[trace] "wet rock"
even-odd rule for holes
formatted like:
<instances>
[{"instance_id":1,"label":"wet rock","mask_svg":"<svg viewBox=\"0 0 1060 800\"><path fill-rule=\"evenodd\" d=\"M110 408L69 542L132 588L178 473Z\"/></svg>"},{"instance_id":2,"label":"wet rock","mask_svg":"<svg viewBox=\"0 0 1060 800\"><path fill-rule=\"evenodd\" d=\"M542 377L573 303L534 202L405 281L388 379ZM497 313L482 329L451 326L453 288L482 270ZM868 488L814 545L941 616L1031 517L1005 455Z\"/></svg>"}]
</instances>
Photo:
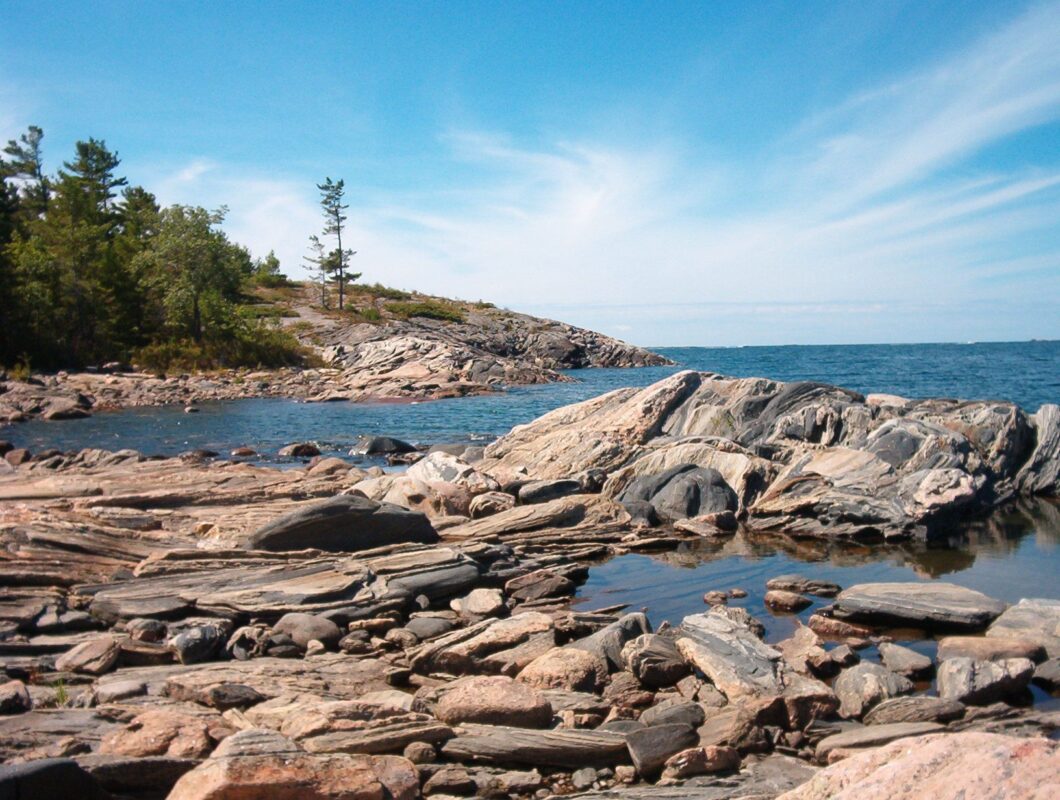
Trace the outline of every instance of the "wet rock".
<instances>
[{"instance_id":1,"label":"wet rock","mask_svg":"<svg viewBox=\"0 0 1060 800\"><path fill-rule=\"evenodd\" d=\"M766 586L767 590L776 590L807 594L823 597L833 597L841 592L841 587L836 583L821 579L810 578L795 574L788 574L775 577L767 581Z\"/></svg>"},{"instance_id":2,"label":"wet rock","mask_svg":"<svg viewBox=\"0 0 1060 800\"><path fill-rule=\"evenodd\" d=\"M516 499L512 494L496 491L492 491L476 495L469 503L469 514L472 519L479 519L510 510L516 506Z\"/></svg>"},{"instance_id":3,"label":"wet rock","mask_svg":"<svg viewBox=\"0 0 1060 800\"><path fill-rule=\"evenodd\" d=\"M628 734L626 739L630 755L639 774L646 777L653 776L659 772L670 757L695 745L698 740L695 730L689 725L677 723L646 727Z\"/></svg>"},{"instance_id":4,"label":"wet rock","mask_svg":"<svg viewBox=\"0 0 1060 800\"><path fill-rule=\"evenodd\" d=\"M623 647L621 655L623 664L645 686L655 689L672 686L688 674L689 669L672 638L651 634L643 634L629 642Z\"/></svg>"},{"instance_id":5,"label":"wet rock","mask_svg":"<svg viewBox=\"0 0 1060 800\"><path fill-rule=\"evenodd\" d=\"M283 447L278 451L278 455L282 457L297 458L309 458L320 455L320 450L315 444L308 442L296 443L287 445Z\"/></svg>"},{"instance_id":6,"label":"wet rock","mask_svg":"<svg viewBox=\"0 0 1060 800\"><path fill-rule=\"evenodd\" d=\"M807 621L807 626L820 636L833 640L840 640L852 638L866 639L874 634L871 628L819 614L812 614Z\"/></svg>"},{"instance_id":7,"label":"wet rock","mask_svg":"<svg viewBox=\"0 0 1060 800\"><path fill-rule=\"evenodd\" d=\"M166 710L150 710L138 715L123 729L112 732L103 737L99 753L139 757L166 755L179 758L203 758L211 753L219 740L233 731L217 717L213 720Z\"/></svg>"},{"instance_id":8,"label":"wet rock","mask_svg":"<svg viewBox=\"0 0 1060 800\"><path fill-rule=\"evenodd\" d=\"M724 605L728 604L729 596L727 592L720 590L707 591L703 596L704 603L713 606Z\"/></svg>"},{"instance_id":9,"label":"wet rock","mask_svg":"<svg viewBox=\"0 0 1060 800\"><path fill-rule=\"evenodd\" d=\"M112 636L101 636L81 643L59 657L56 661L56 670L62 672L77 672L95 675L100 675L108 672L115 667L120 653L120 647L118 641Z\"/></svg>"},{"instance_id":10,"label":"wet rock","mask_svg":"<svg viewBox=\"0 0 1060 800\"><path fill-rule=\"evenodd\" d=\"M109 795L92 776L71 758L46 758L25 763L0 766L0 797L16 800L35 798L77 798L81 800L104 800Z\"/></svg>"},{"instance_id":11,"label":"wet rock","mask_svg":"<svg viewBox=\"0 0 1060 800\"><path fill-rule=\"evenodd\" d=\"M459 761L474 760L504 764L523 764L572 768L613 766L627 761L629 757L625 736L603 731L561 730L537 730L522 728L474 725L461 726L458 736L446 742L442 749L443 756Z\"/></svg>"},{"instance_id":12,"label":"wet rock","mask_svg":"<svg viewBox=\"0 0 1060 800\"><path fill-rule=\"evenodd\" d=\"M33 702L25 684L20 680L15 679L0 685L0 715L19 714L32 710Z\"/></svg>"},{"instance_id":13,"label":"wet rock","mask_svg":"<svg viewBox=\"0 0 1060 800\"><path fill-rule=\"evenodd\" d=\"M928 675L934 670L934 664L930 658L906 647L883 641L878 647L882 662L886 668L895 673L913 679Z\"/></svg>"},{"instance_id":14,"label":"wet rock","mask_svg":"<svg viewBox=\"0 0 1060 800\"><path fill-rule=\"evenodd\" d=\"M800 594L789 591L775 589L766 592L764 599L765 605L771 609L792 613L800 611L810 606L812 601Z\"/></svg>"},{"instance_id":15,"label":"wet rock","mask_svg":"<svg viewBox=\"0 0 1060 800\"><path fill-rule=\"evenodd\" d=\"M722 746L693 747L677 753L666 761L662 775L663 779L684 779L700 775L738 770L741 763L740 753L734 748Z\"/></svg>"},{"instance_id":16,"label":"wet rock","mask_svg":"<svg viewBox=\"0 0 1060 800\"><path fill-rule=\"evenodd\" d=\"M965 711L964 705L956 701L923 695L899 697L883 700L864 715L864 722L868 725L886 724L902 722L931 722L946 723L961 718Z\"/></svg>"},{"instance_id":17,"label":"wet rock","mask_svg":"<svg viewBox=\"0 0 1060 800\"><path fill-rule=\"evenodd\" d=\"M1040 644L1029 639L997 636L948 636L939 641L937 656L939 661L959 657L969 657L977 660L992 661L1013 658L1026 658L1036 662L1042 661L1045 657L1045 648Z\"/></svg>"},{"instance_id":18,"label":"wet rock","mask_svg":"<svg viewBox=\"0 0 1060 800\"><path fill-rule=\"evenodd\" d=\"M342 632L334 622L322 616L295 612L286 614L273 626L273 633L284 634L290 637L295 644L304 649L308 647L310 641L316 640L328 647L335 648L342 637Z\"/></svg>"},{"instance_id":19,"label":"wet rock","mask_svg":"<svg viewBox=\"0 0 1060 800\"><path fill-rule=\"evenodd\" d=\"M849 797L864 800L920 800L924 798L960 797L964 800L990 800L994 798L1029 798L1046 797L1050 784L1055 782L1058 767L1057 744L1044 739L1024 739L985 733L948 733L901 739L890 744L860 753L819 772L797 788L783 795L784 800L829 800Z\"/></svg>"},{"instance_id":20,"label":"wet rock","mask_svg":"<svg viewBox=\"0 0 1060 800\"><path fill-rule=\"evenodd\" d=\"M538 689L561 689L569 691L595 692L606 681L608 673L607 663L600 655L584 650L567 647L552 649L535 659L518 674L519 681Z\"/></svg>"},{"instance_id":21,"label":"wet rock","mask_svg":"<svg viewBox=\"0 0 1060 800\"><path fill-rule=\"evenodd\" d=\"M890 671L884 667L870 662L863 662L840 673L833 685L833 689L840 702L839 711L840 715L847 718L859 718L874 705L889 698L912 691L914 687L911 681Z\"/></svg>"},{"instance_id":22,"label":"wet rock","mask_svg":"<svg viewBox=\"0 0 1060 800\"><path fill-rule=\"evenodd\" d=\"M939 696L944 699L959 701L966 704L985 705L1014 695L1026 689L1034 672L1034 663L1027 659L1007 659L999 661L979 661L970 658L960 657L945 660L938 666L938 680Z\"/></svg>"},{"instance_id":23,"label":"wet rock","mask_svg":"<svg viewBox=\"0 0 1060 800\"><path fill-rule=\"evenodd\" d=\"M989 637L1009 638L1014 637L1032 641L1042 646L1050 659L1060 657L1060 600L1048 599L1022 599L1019 603L1005 610L990 627L986 634Z\"/></svg>"},{"instance_id":24,"label":"wet rock","mask_svg":"<svg viewBox=\"0 0 1060 800\"><path fill-rule=\"evenodd\" d=\"M1060 658L1052 658L1036 666L1035 670L1032 677L1033 682L1050 692L1056 692L1060 687Z\"/></svg>"},{"instance_id":25,"label":"wet rock","mask_svg":"<svg viewBox=\"0 0 1060 800\"><path fill-rule=\"evenodd\" d=\"M899 739L921 736L940 731L943 726L932 722L902 722L896 723L865 726L860 726L825 738L819 742L815 750L815 757L819 762L828 763L831 755L836 752L876 747L893 742Z\"/></svg>"},{"instance_id":26,"label":"wet rock","mask_svg":"<svg viewBox=\"0 0 1060 800\"><path fill-rule=\"evenodd\" d=\"M312 548L333 552L353 552L392 544L409 543L433 544L439 541L438 536L425 515L386 503L381 503L355 495L343 495L298 509L275 520L256 531L247 541L246 548L273 551L297 550Z\"/></svg>"},{"instance_id":27,"label":"wet rock","mask_svg":"<svg viewBox=\"0 0 1060 800\"><path fill-rule=\"evenodd\" d=\"M923 583L892 583L860 584L843 591L836 598L832 613L839 619L872 624L894 624L933 629L983 629L1005 610L1006 604L976 591L944 582Z\"/></svg>"},{"instance_id":28,"label":"wet rock","mask_svg":"<svg viewBox=\"0 0 1060 800\"><path fill-rule=\"evenodd\" d=\"M365 436L360 438L355 447L350 450L350 455L383 455L409 453L416 452L416 447L402 440L387 436Z\"/></svg>"},{"instance_id":29,"label":"wet rock","mask_svg":"<svg viewBox=\"0 0 1060 800\"><path fill-rule=\"evenodd\" d=\"M237 458L252 458L257 456L257 452L251 447L242 446L234 448L230 452L230 456Z\"/></svg>"},{"instance_id":30,"label":"wet rock","mask_svg":"<svg viewBox=\"0 0 1060 800\"><path fill-rule=\"evenodd\" d=\"M454 725L468 722L493 725L507 725L517 727L541 728L549 726L552 719L552 708L548 700L529 686L503 676L483 676L462 679L449 686L437 705L434 712L438 719Z\"/></svg>"}]
</instances>

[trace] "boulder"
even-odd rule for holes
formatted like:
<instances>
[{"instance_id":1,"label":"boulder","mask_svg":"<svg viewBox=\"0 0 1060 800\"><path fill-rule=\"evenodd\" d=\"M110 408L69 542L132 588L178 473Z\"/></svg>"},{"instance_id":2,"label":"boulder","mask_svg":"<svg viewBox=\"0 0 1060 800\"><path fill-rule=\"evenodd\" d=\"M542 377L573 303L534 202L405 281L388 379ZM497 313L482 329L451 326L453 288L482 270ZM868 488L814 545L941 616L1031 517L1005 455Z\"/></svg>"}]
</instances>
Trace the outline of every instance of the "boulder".
<instances>
[{"instance_id":1,"label":"boulder","mask_svg":"<svg viewBox=\"0 0 1060 800\"><path fill-rule=\"evenodd\" d=\"M210 660L225 646L231 631L231 626L226 623L217 622L191 626L169 639L169 647L176 655L181 664L192 664Z\"/></svg>"},{"instance_id":2,"label":"boulder","mask_svg":"<svg viewBox=\"0 0 1060 800\"><path fill-rule=\"evenodd\" d=\"M20 680L14 679L0 685L0 715L18 714L30 711L33 707L33 701L25 684Z\"/></svg>"},{"instance_id":3,"label":"boulder","mask_svg":"<svg viewBox=\"0 0 1060 800\"><path fill-rule=\"evenodd\" d=\"M398 454L415 452L417 447L399 439L387 436L363 436L349 453L353 455L381 455Z\"/></svg>"},{"instance_id":4,"label":"boulder","mask_svg":"<svg viewBox=\"0 0 1060 800\"><path fill-rule=\"evenodd\" d=\"M839 709L840 715L847 718L859 718L874 705L889 698L912 691L914 687L911 681L877 664L869 662L864 662L842 671L833 684L833 689L840 702Z\"/></svg>"},{"instance_id":5,"label":"boulder","mask_svg":"<svg viewBox=\"0 0 1060 800\"><path fill-rule=\"evenodd\" d=\"M624 666L622 652L626 643L642 635L651 633L651 625L646 615L640 612L633 612L625 615L587 637L572 642L568 647L587 651L604 659L610 670L621 670Z\"/></svg>"},{"instance_id":6,"label":"boulder","mask_svg":"<svg viewBox=\"0 0 1060 800\"><path fill-rule=\"evenodd\" d=\"M245 545L246 549L276 551L299 550L312 548L333 552L354 552L389 545L407 543L435 544L440 539L425 515L387 503L381 503L355 495L342 495L324 501L300 508L268 523L250 536Z\"/></svg>"},{"instance_id":7,"label":"boulder","mask_svg":"<svg viewBox=\"0 0 1060 800\"><path fill-rule=\"evenodd\" d=\"M858 726L824 738L816 746L815 757L819 762L830 763L833 755L863 748L874 748L904 738L920 736L942 730L942 726L932 722L907 722L868 726Z\"/></svg>"},{"instance_id":8,"label":"boulder","mask_svg":"<svg viewBox=\"0 0 1060 800\"><path fill-rule=\"evenodd\" d=\"M934 670L934 664L931 658L906 647L887 642L881 642L878 647L882 662L886 668L893 672L911 679L928 675Z\"/></svg>"},{"instance_id":9,"label":"boulder","mask_svg":"<svg viewBox=\"0 0 1060 800\"><path fill-rule=\"evenodd\" d=\"M322 642L325 646L334 649L343 635L339 627L331 620L323 616L293 612L282 616L273 627L273 633L284 634L290 637L296 645L304 649L308 646L310 641L315 640Z\"/></svg>"},{"instance_id":10,"label":"boulder","mask_svg":"<svg viewBox=\"0 0 1060 800\"><path fill-rule=\"evenodd\" d=\"M723 512L735 512L739 506L738 497L717 469L700 467L695 464L681 464L660 474L635 478L617 498L621 502L649 501L659 516L664 520L673 521Z\"/></svg>"},{"instance_id":11,"label":"boulder","mask_svg":"<svg viewBox=\"0 0 1060 800\"><path fill-rule=\"evenodd\" d=\"M959 701L966 704L985 705L1018 694L1026 689L1034 672L1034 664L1030 660L1021 658L996 661L980 661L965 657L945 659L938 667L938 680L939 696L944 699Z\"/></svg>"},{"instance_id":12,"label":"boulder","mask_svg":"<svg viewBox=\"0 0 1060 800\"><path fill-rule=\"evenodd\" d=\"M680 752L696 745L698 737L694 729L688 724L677 723L646 727L630 732L625 739L634 765L641 776L648 777L656 775L663 767L669 758Z\"/></svg>"},{"instance_id":13,"label":"boulder","mask_svg":"<svg viewBox=\"0 0 1060 800\"><path fill-rule=\"evenodd\" d=\"M976 591L945 582L926 582L922 583L890 583L860 584L846 589L836 597L832 612L838 619L875 625L899 625L930 629L976 630L984 628L1005 611L1006 604Z\"/></svg>"},{"instance_id":14,"label":"boulder","mask_svg":"<svg viewBox=\"0 0 1060 800\"><path fill-rule=\"evenodd\" d=\"M692 702L680 700L673 702L664 702L646 709L638 719L645 726L652 726L674 724L685 724L697 729L705 720L705 712L699 704Z\"/></svg>"},{"instance_id":15,"label":"boulder","mask_svg":"<svg viewBox=\"0 0 1060 800\"><path fill-rule=\"evenodd\" d=\"M1056 795L1060 762L1060 746L1055 742L1040 738L1018 738L989 733L963 732L900 738L885 746L870 749L824 769L796 788L780 796L779 800L921 800L925 798L961 798L965 800L994 800L998 798L1042 800Z\"/></svg>"},{"instance_id":16,"label":"boulder","mask_svg":"<svg viewBox=\"0 0 1060 800\"><path fill-rule=\"evenodd\" d=\"M552 708L548 700L528 685L503 676L476 676L460 680L448 686L435 708L435 716L444 722L455 725L467 722L494 725L507 725L515 727L542 728L549 726L552 719Z\"/></svg>"},{"instance_id":17,"label":"boulder","mask_svg":"<svg viewBox=\"0 0 1060 800\"><path fill-rule=\"evenodd\" d=\"M473 494L499 490L500 486L494 479L480 472L459 457L440 451L435 451L416 462L406 472L407 477L427 483L451 483L466 487Z\"/></svg>"},{"instance_id":18,"label":"boulder","mask_svg":"<svg viewBox=\"0 0 1060 800\"><path fill-rule=\"evenodd\" d=\"M933 722L944 723L959 719L964 715L965 707L961 702L924 695L914 695L883 700L864 715L864 722L868 725L888 724L902 722Z\"/></svg>"},{"instance_id":19,"label":"boulder","mask_svg":"<svg viewBox=\"0 0 1060 800\"><path fill-rule=\"evenodd\" d=\"M454 599L450 603L450 607L464 618L474 620L502 615L507 610L502 592L493 588L478 588L473 590L466 597Z\"/></svg>"},{"instance_id":20,"label":"boulder","mask_svg":"<svg viewBox=\"0 0 1060 800\"><path fill-rule=\"evenodd\" d=\"M1039 663L1046 657L1044 648L1041 644L1030 639L998 636L948 636L940 640L936 656L940 662L950 658L965 657L986 661L992 661L1013 658L1026 658Z\"/></svg>"},{"instance_id":21,"label":"boulder","mask_svg":"<svg viewBox=\"0 0 1060 800\"><path fill-rule=\"evenodd\" d=\"M676 634L676 646L687 661L703 672L730 701L741 696L780 695L784 687L781 675L783 667L780 653L762 642L750 629L715 611L686 616Z\"/></svg>"},{"instance_id":22,"label":"boulder","mask_svg":"<svg viewBox=\"0 0 1060 800\"><path fill-rule=\"evenodd\" d=\"M1030 640L1042 646L1050 659L1060 657L1060 600L1052 599L1021 599L1019 603L1005 610L991 625L986 635L990 637L1008 638L1013 637Z\"/></svg>"},{"instance_id":23,"label":"boulder","mask_svg":"<svg viewBox=\"0 0 1060 800\"><path fill-rule=\"evenodd\" d=\"M841 587L836 583L822 579L810 578L795 574L788 574L775 577L767 581L766 586L767 590L777 590L795 592L801 594L809 594L822 597L833 597L841 591Z\"/></svg>"},{"instance_id":24,"label":"boulder","mask_svg":"<svg viewBox=\"0 0 1060 800\"><path fill-rule=\"evenodd\" d=\"M279 456L287 458L311 458L320 455L320 449L313 443L305 442L290 444L283 447L277 452Z\"/></svg>"},{"instance_id":25,"label":"boulder","mask_svg":"<svg viewBox=\"0 0 1060 800\"><path fill-rule=\"evenodd\" d=\"M672 686L688 674L689 669L672 638L653 634L643 634L625 644L621 653L621 659L626 669L633 673L642 684L651 689L656 689Z\"/></svg>"},{"instance_id":26,"label":"boulder","mask_svg":"<svg viewBox=\"0 0 1060 800\"><path fill-rule=\"evenodd\" d=\"M766 606L772 610L777 610L790 613L795 613L809 607L813 603L810 599L800 594L790 591L775 589L768 590L764 597L764 602Z\"/></svg>"},{"instance_id":27,"label":"boulder","mask_svg":"<svg viewBox=\"0 0 1060 800\"><path fill-rule=\"evenodd\" d=\"M552 649L530 662L518 675L517 680L538 689L561 689L569 691L579 691L594 692L606 681L608 673L607 662L600 655L584 650L568 647Z\"/></svg>"},{"instance_id":28,"label":"boulder","mask_svg":"<svg viewBox=\"0 0 1060 800\"><path fill-rule=\"evenodd\" d=\"M1060 658L1052 658L1036 666L1032 679L1035 684L1041 686L1047 691L1054 693L1060 688Z\"/></svg>"},{"instance_id":29,"label":"boulder","mask_svg":"<svg viewBox=\"0 0 1060 800\"><path fill-rule=\"evenodd\" d=\"M1035 446L1030 456L1021 468L1016 478L1019 489L1026 494L1036 494L1056 496L1060 493L1060 406L1051 403L1042 405L1037 412L1029 418L1035 433Z\"/></svg>"},{"instance_id":30,"label":"boulder","mask_svg":"<svg viewBox=\"0 0 1060 800\"><path fill-rule=\"evenodd\" d=\"M734 748L722 746L691 747L672 756L666 761L662 776L664 780L675 780L719 772L726 772L738 770L741 763L740 753Z\"/></svg>"},{"instance_id":31,"label":"boulder","mask_svg":"<svg viewBox=\"0 0 1060 800\"><path fill-rule=\"evenodd\" d=\"M119 643L113 636L105 635L88 640L79 644L59 657L56 661L56 670L62 672L79 672L94 675L100 675L108 672L116 666L121 649Z\"/></svg>"}]
</instances>

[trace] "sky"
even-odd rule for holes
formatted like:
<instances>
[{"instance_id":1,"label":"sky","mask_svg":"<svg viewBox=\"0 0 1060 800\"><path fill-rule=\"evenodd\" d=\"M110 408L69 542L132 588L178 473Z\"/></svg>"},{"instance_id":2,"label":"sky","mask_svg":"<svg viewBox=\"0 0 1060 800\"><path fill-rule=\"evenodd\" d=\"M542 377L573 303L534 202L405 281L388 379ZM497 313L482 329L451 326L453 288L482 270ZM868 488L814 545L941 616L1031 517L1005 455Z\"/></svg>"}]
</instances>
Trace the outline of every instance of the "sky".
<instances>
[{"instance_id":1,"label":"sky","mask_svg":"<svg viewBox=\"0 0 1060 800\"><path fill-rule=\"evenodd\" d=\"M316 185L326 176L345 179L355 265L369 282L475 300L584 325L646 346L1017 340L1060 337L1060 2L618 2L136 2L4 2L0 6L0 138L7 141L33 123L44 128L46 169L56 170L78 140L94 136L119 152L127 179L154 191L161 202L229 207L225 230L259 257L274 249L288 275L303 279L308 237L322 228Z\"/></svg>"}]
</instances>

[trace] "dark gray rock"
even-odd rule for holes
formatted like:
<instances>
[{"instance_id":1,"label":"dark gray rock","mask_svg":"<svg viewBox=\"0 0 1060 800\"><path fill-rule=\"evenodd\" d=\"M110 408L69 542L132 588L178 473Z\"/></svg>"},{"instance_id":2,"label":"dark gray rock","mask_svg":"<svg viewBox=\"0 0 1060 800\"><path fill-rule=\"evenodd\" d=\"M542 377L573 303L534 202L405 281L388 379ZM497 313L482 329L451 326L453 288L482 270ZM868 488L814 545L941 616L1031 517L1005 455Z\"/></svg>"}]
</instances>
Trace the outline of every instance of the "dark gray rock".
<instances>
[{"instance_id":1,"label":"dark gray rock","mask_svg":"<svg viewBox=\"0 0 1060 800\"><path fill-rule=\"evenodd\" d=\"M582 492L582 487L579 481L568 479L552 480L533 481L523 484L518 491L518 499L521 504L533 504L546 502Z\"/></svg>"},{"instance_id":2,"label":"dark gray rock","mask_svg":"<svg viewBox=\"0 0 1060 800\"><path fill-rule=\"evenodd\" d=\"M327 647L334 648L342 637L342 632L334 622L322 616L295 612L284 615L273 627L273 634L284 634L290 637L295 644L304 649L313 640L321 641Z\"/></svg>"},{"instance_id":3,"label":"dark gray rock","mask_svg":"<svg viewBox=\"0 0 1060 800\"><path fill-rule=\"evenodd\" d=\"M412 619L405 625L405 629L413 633L418 639L423 640L430 639L447 633L451 631L456 627L456 623L448 619L432 617L417 617Z\"/></svg>"},{"instance_id":4,"label":"dark gray rock","mask_svg":"<svg viewBox=\"0 0 1060 800\"><path fill-rule=\"evenodd\" d=\"M930 675L934 669L934 665L930 657L919 653L909 648L883 641L878 647L882 661L886 668L898 674L913 679Z\"/></svg>"},{"instance_id":5,"label":"dark gray rock","mask_svg":"<svg viewBox=\"0 0 1060 800\"><path fill-rule=\"evenodd\" d=\"M211 660L226 643L229 635L227 630L222 625L206 624L197 625L179 633L170 640L169 645L182 664L193 664Z\"/></svg>"},{"instance_id":6,"label":"dark gray rock","mask_svg":"<svg viewBox=\"0 0 1060 800\"><path fill-rule=\"evenodd\" d=\"M836 583L822 579L810 578L795 574L788 574L775 577L766 582L767 590L777 590L793 592L801 594L809 594L822 597L833 597L841 591L841 587Z\"/></svg>"},{"instance_id":7,"label":"dark gray rock","mask_svg":"<svg viewBox=\"0 0 1060 800\"><path fill-rule=\"evenodd\" d=\"M867 725L887 724L902 722L933 722L944 723L959 719L964 715L965 707L961 702L923 695L890 698L881 702L865 714L864 721Z\"/></svg>"},{"instance_id":8,"label":"dark gray rock","mask_svg":"<svg viewBox=\"0 0 1060 800\"><path fill-rule=\"evenodd\" d=\"M689 668L671 638L654 634L645 634L627 643L622 652L622 659L626 668L635 675L642 684L653 689L657 689L671 686L688 674Z\"/></svg>"},{"instance_id":9,"label":"dark gray rock","mask_svg":"<svg viewBox=\"0 0 1060 800\"><path fill-rule=\"evenodd\" d=\"M624 503L639 501L649 501L661 518L672 521L696 516L738 510L738 497L716 469L699 467L694 464L682 464L656 475L640 477L631 482L617 499Z\"/></svg>"},{"instance_id":10,"label":"dark gray rock","mask_svg":"<svg viewBox=\"0 0 1060 800\"><path fill-rule=\"evenodd\" d=\"M945 582L925 582L921 583L881 583L856 585L845 590L837 596L833 609L834 616L842 620L879 625L907 625L929 629L975 630L984 628L1005 611L1006 604L976 591Z\"/></svg>"},{"instance_id":11,"label":"dark gray rock","mask_svg":"<svg viewBox=\"0 0 1060 800\"><path fill-rule=\"evenodd\" d=\"M626 615L589 636L571 643L568 647L587 651L600 656L607 662L611 671L618 671L624 668L622 652L626 643L652 631L650 622L644 613L636 612Z\"/></svg>"},{"instance_id":12,"label":"dark gray rock","mask_svg":"<svg viewBox=\"0 0 1060 800\"><path fill-rule=\"evenodd\" d=\"M878 664L867 662L862 662L856 666L843 670L833 683L833 689L840 702L839 712L841 716L849 718L858 718L874 705L886 699L910 692L914 689L912 682L906 678L893 672Z\"/></svg>"},{"instance_id":13,"label":"dark gray rock","mask_svg":"<svg viewBox=\"0 0 1060 800\"><path fill-rule=\"evenodd\" d=\"M862 726L827 737L820 741L816 747L815 756L818 761L827 762L829 753L838 749L853 749L880 746L902 738L925 735L943 730L943 726L932 722L900 722L889 724Z\"/></svg>"},{"instance_id":14,"label":"dark gray rock","mask_svg":"<svg viewBox=\"0 0 1060 800\"><path fill-rule=\"evenodd\" d=\"M1041 645L1050 659L1060 657L1060 599L1021 599L1019 603L1008 608L991 625L986 635L990 637L1015 637L1029 640Z\"/></svg>"},{"instance_id":15,"label":"dark gray rock","mask_svg":"<svg viewBox=\"0 0 1060 800\"><path fill-rule=\"evenodd\" d=\"M360 439L355 447L350 451L350 455L379 455L398 454L415 452L417 448L413 445L401 440L387 436L365 436Z\"/></svg>"},{"instance_id":16,"label":"dark gray rock","mask_svg":"<svg viewBox=\"0 0 1060 800\"><path fill-rule=\"evenodd\" d=\"M97 781L73 759L65 758L35 760L21 764L0 766L0 800L31 800L37 798L77 798L81 800L104 800L108 795Z\"/></svg>"},{"instance_id":17,"label":"dark gray rock","mask_svg":"<svg viewBox=\"0 0 1060 800\"><path fill-rule=\"evenodd\" d=\"M999 661L981 661L964 657L943 660L938 669L938 682L939 696L944 699L955 700L972 705L984 705L1016 695L1026 689L1034 672L1035 666L1029 659L1007 659Z\"/></svg>"},{"instance_id":18,"label":"dark gray rock","mask_svg":"<svg viewBox=\"0 0 1060 800\"><path fill-rule=\"evenodd\" d=\"M648 708L641 715L639 719L645 726L653 726L673 724L685 724L697 729L705 720L705 713L703 708L697 703L685 701L669 704L662 704Z\"/></svg>"},{"instance_id":19,"label":"dark gray rock","mask_svg":"<svg viewBox=\"0 0 1060 800\"><path fill-rule=\"evenodd\" d=\"M1044 688L1050 692L1056 692L1060 687L1060 658L1052 658L1038 665L1035 669L1032 679L1034 683Z\"/></svg>"},{"instance_id":20,"label":"dark gray rock","mask_svg":"<svg viewBox=\"0 0 1060 800\"><path fill-rule=\"evenodd\" d=\"M163 756L133 757L113 755L88 754L76 757L77 763L92 775L105 790L119 797L156 798L166 797L181 776L201 763L198 759Z\"/></svg>"},{"instance_id":21,"label":"dark gray rock","mask_svg":"<svg viewBox=\"0 0 1060 800\"><path fill-rule=\"evenodd\" d=\"M661 770L667 760L673 755L697 744L698 737L693 727L686 724L677 723L651 726L629 733L626 739L630 755L639 774L646 777L654 776Z\"/></svg>"},{"instance_id":22,"label":"dark gray rock","mask_svg":"<svg viewBox=\"0 0 1060 800\"><path fill-rule=\"evenodd\" d=\"M343 495L293 511L267 524L250 536L245 546L249 549L276 551L297 550L312 548L333 552L354 552L393 544L412 543L433 544L439 541L438 535L425 515L388 503L381 503L356 495Z\"/></svg>"}]
</instances>

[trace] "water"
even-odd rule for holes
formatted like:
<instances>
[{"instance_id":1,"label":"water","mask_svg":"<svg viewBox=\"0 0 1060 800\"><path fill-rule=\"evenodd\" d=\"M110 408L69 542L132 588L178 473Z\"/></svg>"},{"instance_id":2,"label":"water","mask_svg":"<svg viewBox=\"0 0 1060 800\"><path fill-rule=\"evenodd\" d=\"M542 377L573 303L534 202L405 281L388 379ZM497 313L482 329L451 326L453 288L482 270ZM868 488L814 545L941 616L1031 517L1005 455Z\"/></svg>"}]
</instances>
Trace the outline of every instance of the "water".
<instances>
[{"instance_id":1,"label":"water","mask_svg":"<svg viewBox=\"0 0 1060 800\"><path fill-rule=\"evenodd\" d=\"M576 382L514 388L505 394L418 403L351 404L347 403L306 404L279 398L203 404L198 415L184 415L179 407L134 409L97 414L87 419L57 422L36 421L6 428L0 435L34 451L52 447L67 451L89 446L110 449L133 448L146 453L171 455L198 447L224 452L238 446L249 446L266 455L295 441L315 441L326 453L343 454L364 434L386 434L421 444L488 441L555 408L625 386L646 386L684 367L736 376L761 376L782 380L817 380L864 392L885 392L912 397L947 396L968 399L1000 399L1015 402L1032 411L1045 402L1060 402L1060 341L1011 343L713 348L672 348L660 350L678 365L628 370L608 369L569 372Z\"/></svg>"}]
</instances>

